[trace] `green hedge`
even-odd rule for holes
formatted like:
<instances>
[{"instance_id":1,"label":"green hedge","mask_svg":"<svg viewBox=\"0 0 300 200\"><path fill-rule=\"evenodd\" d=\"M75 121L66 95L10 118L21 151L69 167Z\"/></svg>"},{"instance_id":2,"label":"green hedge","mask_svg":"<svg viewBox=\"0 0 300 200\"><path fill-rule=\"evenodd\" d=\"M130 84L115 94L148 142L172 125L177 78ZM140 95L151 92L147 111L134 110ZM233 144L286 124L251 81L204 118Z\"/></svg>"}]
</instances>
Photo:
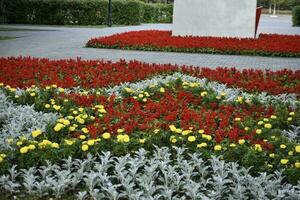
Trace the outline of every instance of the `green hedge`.
<instances>
[{"instance_id":1,"label":"green hedge","mask_svg":"<svg viewBox=\"0 0 300 200\"><path fill-rule=\"evenodd\" d=\"M293 19L293 25L296 26L300 26L300 6L297 6L293 8L293 13L292 11Z\"/></svg>"},{"instance_id":2,"label":"green hedge","mask_svg":"<svg viewBox=\"0 0 300 200\"><path fill-rule=\"evenodd\" d=\"M108 6L108 0L0 0L0 23L33 24L46 24L67 25L71 24L86 25L98 25L107 24ZM113 18L112 19L113 24L126 25L136 25L143 22L148 23L170 23L172 20L173 5L155 4L148 4L135 0L113 0L112 3Z\"/></svg>"},{"instance_id":3,"label":"green hedge","mask_svg":"<svg viewBox=\"0 0 300 200\"><path fill-rule=\"evenodd\" d=\"M143 13L142 21L146 23L170 23L172 22L173 10L173 4L144 4L142 9Z\"/></svg>"}]
</instances>

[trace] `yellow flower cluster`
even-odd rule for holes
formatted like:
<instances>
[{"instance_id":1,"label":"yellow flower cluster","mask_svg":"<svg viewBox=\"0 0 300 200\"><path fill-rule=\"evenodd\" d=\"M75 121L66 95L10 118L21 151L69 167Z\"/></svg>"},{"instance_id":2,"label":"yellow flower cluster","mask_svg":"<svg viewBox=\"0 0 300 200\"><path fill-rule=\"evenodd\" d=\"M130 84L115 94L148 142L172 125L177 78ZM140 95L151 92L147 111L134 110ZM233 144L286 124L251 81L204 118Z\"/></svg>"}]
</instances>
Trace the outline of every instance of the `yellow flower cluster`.
<instances>
[{"instance_id":1,"label":"yellow flower cluster","mask_svg":"<svg viewBox=\"0 0 300 200\"><path fill-rule=\"evenodd\" d=\"M6 154L2 153L0 155L0 163L3 162L6 157Z\"/></svg>"}]
</instances>

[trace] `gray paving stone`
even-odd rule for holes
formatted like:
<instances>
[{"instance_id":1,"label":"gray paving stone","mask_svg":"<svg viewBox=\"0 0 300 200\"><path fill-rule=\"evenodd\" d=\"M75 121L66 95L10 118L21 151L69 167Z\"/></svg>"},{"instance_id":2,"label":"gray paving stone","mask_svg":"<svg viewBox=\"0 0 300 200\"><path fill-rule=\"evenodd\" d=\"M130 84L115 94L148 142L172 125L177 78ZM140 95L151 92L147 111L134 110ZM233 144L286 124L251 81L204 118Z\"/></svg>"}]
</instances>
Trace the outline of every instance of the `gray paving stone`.
<instances>
[{"instance_id":1,"label":"gray paving stone","mask_svg":"<svg viewBox=\"0 0 300 200\"><path fill-rule=\"evenodd\" d=\"M219 66L234 67L241 69L249 68L266 69L266 68L276 70L285 68L292 69L300 69L300 58L279 58L265 57L247 56L225 55L199 54L176 53L162 52L130 51L111 49L100 49L84 48L85 43L91 38L135 30L149 30L156 29L163 30L170 30L171 24L144 24L139 26L117 27L97 29L99 28L73 28L49 26L10 25L0 25L0 29L7 27L12 28L41 29L44 31L0 31L0 36L15 36L19 38L11 40L6 40L0 41L0 56L8 57L11 56L23 56L46 57L52 59L71 58L94 59L117 60L121 59L130 60L139 60L152 63L168 63L182 65L189 65L214 68ZM262 16L259 32L269 33L292 34L300 34L300 27L292 27L290 16L280 16L277 18L271 18L268 16Z\"/></svg>"}]
</instances>

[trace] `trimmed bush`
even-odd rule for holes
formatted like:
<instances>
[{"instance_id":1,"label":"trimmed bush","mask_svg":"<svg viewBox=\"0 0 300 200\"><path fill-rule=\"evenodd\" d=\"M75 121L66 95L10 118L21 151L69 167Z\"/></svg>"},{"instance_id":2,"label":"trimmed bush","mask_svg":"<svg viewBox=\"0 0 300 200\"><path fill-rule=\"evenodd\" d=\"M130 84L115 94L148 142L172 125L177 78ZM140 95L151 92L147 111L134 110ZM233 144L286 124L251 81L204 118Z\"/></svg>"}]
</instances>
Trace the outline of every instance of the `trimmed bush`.
<instances>
[{"instance_id":1,"label":"trimmed bush","mask_svg":"<svg viewBox=\"0 0 300 200\"><path fill-rule=\"evenodd\" d=\"M85 25L103 25L107 23L108 9L108 0L0 0L0 23L34 24L45 24L68 25L72 24ZM173 5L155 4L148 4L135 0L112 0L112 11L113 13L112 18L113 24L126 25L137 25L142 22L149 23L168 23L172 22Z\"/></svg>"},{"instance_id":2,"label":"trimmed bush","mask_svg":"<svg viewBox=\"0 0 300 200\"><path fill-rule=\"evenodd\" d=\"M300 6L297 6L293 8L292 17L293 15L293 26L300 26Z\"/></svg>"},{"instance_id":3,"label":"trimmed bush","mask_svg":"<svg viewBox=\"0 0 300 200\"><path fill-rule=\"evenodd\" d=\"M173 9L173 4L144 4L143 7L143 22L148 23L172 23Z\"/></svg>"}]
</instances>

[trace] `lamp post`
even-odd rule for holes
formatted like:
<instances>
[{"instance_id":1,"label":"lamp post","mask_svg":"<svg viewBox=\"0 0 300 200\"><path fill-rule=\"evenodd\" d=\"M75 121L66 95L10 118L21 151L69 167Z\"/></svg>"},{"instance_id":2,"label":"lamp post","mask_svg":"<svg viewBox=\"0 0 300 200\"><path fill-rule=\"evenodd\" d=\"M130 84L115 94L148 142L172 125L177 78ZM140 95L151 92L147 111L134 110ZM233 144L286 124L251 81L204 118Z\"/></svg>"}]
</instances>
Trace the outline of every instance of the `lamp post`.
<instances>
[{"instance_id":1,"label":"lamp post","mask_svg":"<svg viewBox=\"0 0 300 200\"><path fill-rule=\"evenodd\" d=\"M108 16L107 23L108 27L111 27L112 25L112 0L109 0L108 5Z\"/></svg>"}]
</instances>

